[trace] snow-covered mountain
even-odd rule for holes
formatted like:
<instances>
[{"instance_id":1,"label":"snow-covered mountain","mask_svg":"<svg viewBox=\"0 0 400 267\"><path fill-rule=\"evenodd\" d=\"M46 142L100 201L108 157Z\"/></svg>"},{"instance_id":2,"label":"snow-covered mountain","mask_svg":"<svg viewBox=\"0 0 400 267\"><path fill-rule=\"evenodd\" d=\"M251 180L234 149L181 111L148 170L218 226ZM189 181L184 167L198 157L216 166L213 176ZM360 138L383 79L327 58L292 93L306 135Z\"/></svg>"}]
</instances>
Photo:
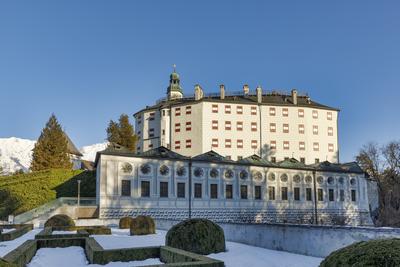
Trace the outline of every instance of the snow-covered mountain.
<instances>
[{"instance_id":1,"label":"snow-covered mountain","mask_svg":"<svg viewBox=\"0 0 400 267\"><path fill-rule=\"evenodd\" d=\"M29 169L32 158L32 150L36 142L35 140L31 140L18 138L14 137L8 138L0 138L0 166L2 167L5 174L12 173L19 170L27 171ZM82 147L80 150L83 155L82 159L90 161L94 161L97 150L98 151L104 150L108 144L105 141L104 143L100 143Z\"/></svg>"}]
</instances>

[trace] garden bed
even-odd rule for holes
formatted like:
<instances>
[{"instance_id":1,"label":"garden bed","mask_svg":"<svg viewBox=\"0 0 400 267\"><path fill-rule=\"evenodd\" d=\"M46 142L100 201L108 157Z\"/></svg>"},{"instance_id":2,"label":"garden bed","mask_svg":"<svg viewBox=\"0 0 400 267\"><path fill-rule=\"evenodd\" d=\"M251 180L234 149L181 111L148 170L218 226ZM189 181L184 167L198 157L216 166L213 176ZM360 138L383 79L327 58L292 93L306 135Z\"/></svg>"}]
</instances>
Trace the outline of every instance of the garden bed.
<instances>
[{"instance_id":1,"label":"garden bed","mask_svg":"<svg viewBox=\"0 0 400 267\"><path fill-rule=\"evenodd\" d=\"M4 232L0 233L0 242L5 241L10 241L15 239L25 234L33 229L33 225L31 224L11 224L7 225L2 225L1 224L0 229L3 229L3 231Z\"/></svg>"},{"instance_id":2,"label":"garden bed","mask_svg":"<svg viewBox=\"0 0 400 267\"><path fill-rule=\"evenodd\" d=\"M107 227L101 226L68 226L66 227L45 227L40 233L35 236L35 239L50 239L78 237L88 237L93 234L106 235L111 235L111 229Z\"/></svg>"}]
</instances>

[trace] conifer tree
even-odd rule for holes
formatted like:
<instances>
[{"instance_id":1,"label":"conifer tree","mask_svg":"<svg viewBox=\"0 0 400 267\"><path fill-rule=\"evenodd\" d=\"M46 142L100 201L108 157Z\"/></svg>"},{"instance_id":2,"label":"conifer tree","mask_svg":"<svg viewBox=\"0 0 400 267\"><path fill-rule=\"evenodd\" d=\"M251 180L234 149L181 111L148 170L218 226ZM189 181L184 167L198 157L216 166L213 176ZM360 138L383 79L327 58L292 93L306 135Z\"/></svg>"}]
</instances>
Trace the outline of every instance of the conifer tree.
<instances>
[{"instance_id":1,"label":"conifer tree","mask_svg":"<svg viewBox=\"0 0 400 267\"><path fill-rule=\"evenodd\" d=\"M135 135L133 126L130 122L129 120L129 116L125 114L121 114L120 119L119 117L119 122L117 123L112 120L111 120L107 129L107 140L111 143L115 143L125 147L132 151L135 151L137 139L137 136Z\"/></svg>"},{"instance_id":2,"label":"conifer tree","mask_svg":"<svg viewBox=\"0 0 400 267\"><path fill-rule=\"evenodd\" d=\"M33 150L33 155L31 167L31 170L34 171L44 170L54 168L59 168L72 169L72 164L70 158L68 154L68 142L66 137L60 125L57 120L56 116L52 114L42 131L40 136Z\"/></svg>"}]
</instances>

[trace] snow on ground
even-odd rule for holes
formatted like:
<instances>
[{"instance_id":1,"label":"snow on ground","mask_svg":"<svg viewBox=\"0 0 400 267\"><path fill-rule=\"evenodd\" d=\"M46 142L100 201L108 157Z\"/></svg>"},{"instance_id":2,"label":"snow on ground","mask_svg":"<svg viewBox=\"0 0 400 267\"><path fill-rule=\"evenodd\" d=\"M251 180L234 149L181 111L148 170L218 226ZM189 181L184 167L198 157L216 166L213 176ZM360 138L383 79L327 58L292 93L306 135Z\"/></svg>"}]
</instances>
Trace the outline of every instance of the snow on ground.
<instances>
[{"instance_id":1,"label":"snow on ground","mask_svg":"<svg viewBox=\"0 0 400 267\"><path fill-rule=\"evenodd\" d=\"M53 230L52 235L60 235L73 234L77 234L77 231L54 231Z\"/></svg>"},{"instance_id":2,"label":"snow on ground","mask_svg":"<svg viewBox=\"0 0 400 267\"><path fill-rule=\"evenodd\" d=\"M105 265L91 264L88 263L83 247L71 246L73 247L59 248L42 248L37 251L36 254L31 261L26 267L68 267L72 266L77 267L123 267L140 266L149 265L162 264L159 259L153 258L142 261L118 262L111 262Z\"/></svg>"},{"instance_id":3,"label":"snow on ground","mask_svg":"<svg viewBox=\"0 0 400 267\"><path fill-rule=\"evenodd\" d=\"M0 257L4 256L19 246L27 240L34 239L35 235L39 233L42 230L40 229L35 229L25 234L20 237L10 241L6 241L0 242Z\"/></svg>"},{"instance_id":4,"label":"snow on ground","mask_svg":"<svg viewBox=\"0 0 400 267\"><path fill-rule=\"evenodd\" d=\"M227 252L207 255L208 257L224 261L226 267L232 267L254 266L280 267L309 267L318 266L323 259L324 258L319 258L279 251L266 249L233 242L226 242Z\"/></svg>"},{"instance_id":5,"label":"snow on ground","mask_svg":"<svg viewBox=\"0 0 400 267\"><path fill-rule=\"evenodd\" d=\"M3 234L16 230L15 228L10 228L8 229L4 229L2 230L2 234Z\"/></svg>"},{"instance_id":6,"label":"snow on ground","mask_svg":"<svg viewBox=\"0 0 400 267\"><path fill-rule=\"evenodd\" d=\"M156 234L139 236L130 236L129 229L112 229L112 235L93 235L92 237L105 249L131 248L135 247L154 246L161 246L165 245L165 241L166 231L158 230L157 229Z\"/></svg>"},{"instance_id":7,"label":"snow on ground","mask_svg":"<svg viewBox=\"0 0 400 267\"><path fill-rule=\"evenodd\" d=\"M105 143L100 143L82 147L80 150L80 151L83 155L82 159L94 162L95 161L95 157L97 152L106 149L106 148L108 144L107 142L103 142Z\"/></svg>"}]
</instances>

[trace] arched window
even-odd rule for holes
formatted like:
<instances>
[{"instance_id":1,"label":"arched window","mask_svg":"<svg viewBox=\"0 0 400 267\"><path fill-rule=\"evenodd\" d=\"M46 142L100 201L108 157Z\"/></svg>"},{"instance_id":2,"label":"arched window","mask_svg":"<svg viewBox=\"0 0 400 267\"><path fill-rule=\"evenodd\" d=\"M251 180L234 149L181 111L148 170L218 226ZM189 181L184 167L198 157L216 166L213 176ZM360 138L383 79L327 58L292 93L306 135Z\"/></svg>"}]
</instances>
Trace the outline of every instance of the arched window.
<instances>
[{"instance_id":1,"label":"arched window","mask_svg":"<svg viewBox=\"0 0 400 267\"><path fill-rule=\"evenodd\" d=\"M356 179L355 178L351 178L350 180L350 184L353 186L357 185L356 184Z\"/></svg>"}]
</instances>

